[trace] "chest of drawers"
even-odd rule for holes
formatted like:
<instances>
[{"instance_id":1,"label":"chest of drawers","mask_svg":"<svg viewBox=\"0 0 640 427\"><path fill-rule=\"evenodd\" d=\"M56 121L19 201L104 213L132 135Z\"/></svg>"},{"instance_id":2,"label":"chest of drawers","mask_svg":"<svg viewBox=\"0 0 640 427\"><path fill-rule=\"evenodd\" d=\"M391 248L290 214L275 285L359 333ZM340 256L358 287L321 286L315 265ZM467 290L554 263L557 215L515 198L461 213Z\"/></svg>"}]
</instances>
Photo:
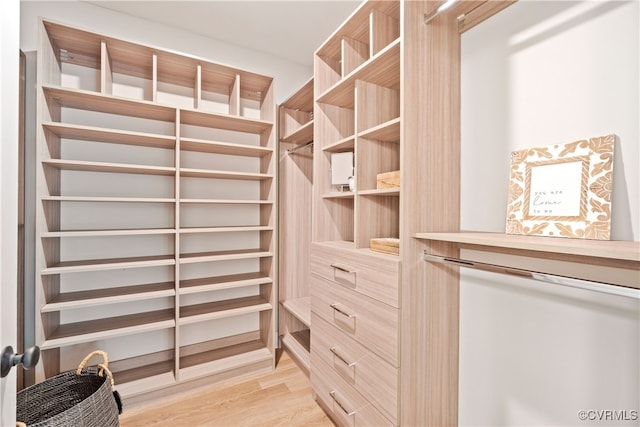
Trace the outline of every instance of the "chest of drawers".
<instances>
[{"instance_id":1,"label":"chest of drawers","mask_svg":"<svg viewBox=\"0 0 640 427\"><path fill-rule=\"evenodd\" d=\"M311 380L318 397L340 425L396 425L398 418L399 354L399 326L398 287L400 271L400 260L392 257L329 243L314 243L311 252L311 303L313 332L311 342Z\"/></svg>"}]
</instances>

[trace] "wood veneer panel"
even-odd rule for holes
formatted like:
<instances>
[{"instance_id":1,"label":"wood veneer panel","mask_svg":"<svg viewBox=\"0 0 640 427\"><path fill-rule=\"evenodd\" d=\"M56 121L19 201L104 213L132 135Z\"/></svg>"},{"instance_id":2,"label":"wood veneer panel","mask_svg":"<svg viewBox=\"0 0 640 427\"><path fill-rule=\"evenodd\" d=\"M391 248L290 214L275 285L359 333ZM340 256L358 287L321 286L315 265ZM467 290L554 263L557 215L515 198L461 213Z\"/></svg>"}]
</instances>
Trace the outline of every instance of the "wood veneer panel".
<instances>
[{"instance_id":1,"label":"wood veneer panel","mask_svg":"<svg viewBox=\"0 0 640 427\"><path fill-rule=\"evenodd\" d=\"M458 407L458 345L459 291L458 274L455 268L430 265L422 260L422 243L412 237L418 231L456 230L459 224L460 92L460 42L458 34L457 15L447 10L425 26L421 18L439 5L431 2L403 2L402 56L406 59L402 74L401 130L402 142L400 148L403 161L401 171L402 195L400 202L400 252L402 260L401 300L402 312L401 342L405 344L401 353L401 402L400 417L402 425L457 425ZM440 250L453 256L457 251L444 245Z\"/></svg>"}]
</instances>

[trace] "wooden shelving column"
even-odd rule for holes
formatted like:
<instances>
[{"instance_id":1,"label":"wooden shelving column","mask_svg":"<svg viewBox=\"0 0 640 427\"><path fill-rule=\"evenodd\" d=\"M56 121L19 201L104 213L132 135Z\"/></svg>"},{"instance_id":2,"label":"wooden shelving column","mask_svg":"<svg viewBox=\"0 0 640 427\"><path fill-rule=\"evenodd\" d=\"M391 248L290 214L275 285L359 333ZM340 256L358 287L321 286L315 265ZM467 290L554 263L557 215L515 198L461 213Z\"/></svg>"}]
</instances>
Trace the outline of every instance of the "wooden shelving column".
<instances>
[{"instance_id":1,"label":"wooden shelving column","mask_svg":"<svg viewBox=\"0 0 640 427\"><path fill-rule=\"evenodd\" d=\"M283 345L308 375L309 370L310 332L310 324L309 267L310 261L309 256L311 237L311 196L313 181L313 95L314 81L312 77L306 83L279 106L279 220L281 224L279 238L279 296L280 300L279 327Z\"/></svg>"},{"instance_id":2,"label":"wooden shelving column","mask_svg":"<svg viewBox=\"0 0 640 427\"><path fill-rule=\"evenodd\" d=\"M277 236L275 107L272 78L217 64L203 59L125 41L43 20L38 58L38 134L36 303L40 313L36 321L36 341L43 351L43 360L37 371L38 381L72 367L92 349L108 351L119 391L128 402L144 399L169 387L187 387L275 367L277 287Z\"/></svg>"},{"instance_id":3,"label":"wooden shelving column","mask_svg":"<svg viewBox=\"0 0 640 427\"><path fill-rule=\"evenodd\" d=\"M319 402L338 425L402 425L399 389L402 368L400 360L400 256L370 251L371 238L398 238L400 234L400 201L404 196L403 186L381 189L377 185L377 175L401 169L404 140L402 134L401 54L403 41L401 34L402 6L401 1L366 1L315 52L315 113L314 132L316 151L314 158L314 216L311 260L311 380ZM332 154L354 152L354 191L342 191L333 187L330 173Z\"/></svg>"},{"instance_id":4,"label":"wooden shelving column","mask_svg":"<svg viewBox=\"0 0 640 427\"><path fill-rule=\"evenodd\" d=\"M457 425L458 408L458 359L459 281L456 267L426 263L422 253L427 249L446 256L457 256L457 245L415 238L418 233L459 230L460 86L460 34L512 3L496 1L484 2L458 1L426 22L444 2L424 1L365 1L315 53L315 142L318 154L314 157L314 214L312 256L312 326L311 377L319 401L339 425ZM330 153L353 150L355 157L355 192L335 192L330 183ZM400 257L370 251L370 238L400 238ZM400 169L400 188L377 189L376 174ZM370 307L375 307L376 316L370 315ZM390 349L380 343L392 343Z\"/></svg>"}]
</instances>

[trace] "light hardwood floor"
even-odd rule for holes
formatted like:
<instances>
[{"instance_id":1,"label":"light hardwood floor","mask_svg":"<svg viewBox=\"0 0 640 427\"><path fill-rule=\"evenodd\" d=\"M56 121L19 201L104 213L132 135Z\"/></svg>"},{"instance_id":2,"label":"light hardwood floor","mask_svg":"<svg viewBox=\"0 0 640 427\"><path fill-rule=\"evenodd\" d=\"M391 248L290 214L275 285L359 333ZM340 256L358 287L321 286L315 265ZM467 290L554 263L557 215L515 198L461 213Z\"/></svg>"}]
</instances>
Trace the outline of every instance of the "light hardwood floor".
<instances>
[{"instance_id":1,"label":"light hardwood floor","mask_svg":"<svg viewBox=\"0 0 640 427\"><path fill-rule=\"evenodd\" d=\"M125 405L124 412L120 417L121 427L147 426L160 427L229 426L303 426L334 427L334 425L312 398L311 386L308 379L288 355L285 351L281 356L274 371L234 383L210 386L129 409Z\"/></svg>"}]
</instances>

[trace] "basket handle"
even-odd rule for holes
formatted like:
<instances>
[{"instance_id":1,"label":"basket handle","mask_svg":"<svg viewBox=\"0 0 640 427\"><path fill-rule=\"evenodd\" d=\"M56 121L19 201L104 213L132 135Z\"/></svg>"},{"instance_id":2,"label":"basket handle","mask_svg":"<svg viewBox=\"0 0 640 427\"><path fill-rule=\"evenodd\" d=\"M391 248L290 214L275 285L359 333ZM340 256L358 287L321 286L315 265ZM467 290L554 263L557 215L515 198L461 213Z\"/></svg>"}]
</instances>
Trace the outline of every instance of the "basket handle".
<instances>
[{"instance_id":1,"label":"basket handle","mask_svg":"<svg viewBox=\"0 0 640 427\"><path fill-rule=\"evenodd\" d=\"M106 365L102 364L98 364L97 367L101 369L98 373L99 376L103 376L103 372L106 372L110 382L112 390L115 388L115 383L113 375Z\"/></svg>"},{"instance_id":2,"label":"basket handle","mask_svg":"<svg viewBox=\"0 0 640 427\"><path fill-rule=\"evenodd\" d=\"M102 357L103 361L99 366L102 365L105 367L101 369L106 369L108 372L107 366L108 368L108 356L105 351L96 350L98 351L94 351L89 354L82 360L77 369L76 372L77 375L80 375L83 368L85 368L89 360L94 356L98 355Z\"/></svg>"}]
</instances>

